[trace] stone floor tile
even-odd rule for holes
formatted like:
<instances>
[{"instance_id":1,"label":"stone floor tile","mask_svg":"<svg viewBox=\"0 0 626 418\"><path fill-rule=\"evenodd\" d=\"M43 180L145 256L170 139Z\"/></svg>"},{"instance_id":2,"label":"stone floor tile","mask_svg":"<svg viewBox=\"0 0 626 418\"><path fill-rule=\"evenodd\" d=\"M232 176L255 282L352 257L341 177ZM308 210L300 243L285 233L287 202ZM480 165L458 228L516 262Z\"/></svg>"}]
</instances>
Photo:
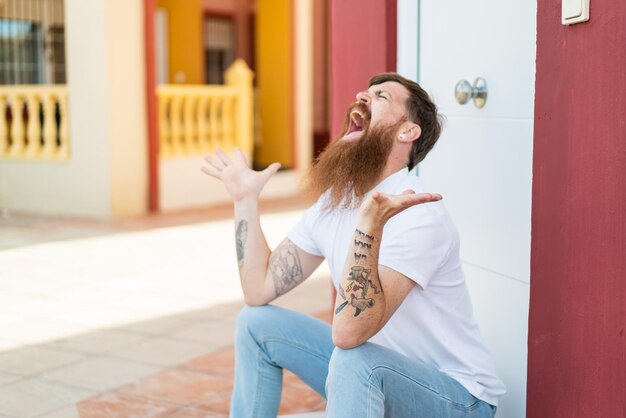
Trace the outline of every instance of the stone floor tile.
<instances>
[{"instance_id":1,"label":"stone floor tile","mask_svg":"<svg viewBox=\"0 0 626 418\"><path fill-rule=\"evenodd\" d=\"M164 335L195 323L187 318L176 316L165 316L144 321L140 321L127 324L120 327L118 329L126 332L130 332L151 335Z\"/></svg>"},{"instance_id":2,"label":"stone floor tile","mask_svg":"<svg viewBox=\"0 0 626 418\"><path fill-rule=\"evenodd\" d=\"M12 341L4 339L0 339L0 353L6 352L12 350L17 349L24 346L24 345L25 344L14 341ZM0 320L0 329L4 329L2 325L3 325Z\"/></svg>"},{"instance_id":3,"label":"stone floor tile","mask_svg":"<svg viewBox=\"0 0 626 418\"><path fill-rule=\"evenodd\" d=\"M131 385L120 389L119 392L126 395L135 396L139 396L151 399L187 406L199 401L216 391L221 391L232 387L232 378L218 377L179 368L164 371L158 374L141 380L138 384Z\"/></svg>"},{"instance_id":4,"label":"stone floor tile","mask_svg":"<svg viewBox=\"0 0 626 418\"><path fill-rule=\"evenodd\" d=\"M0 386L11 383L16 382L22 379L23 379L23 377L18 375L0 372Z\"/></svg>"},{"instance_id":5,"label":"stone floor tile","mask_svg":"<svg viewBox=\"0 0 626 418\"><path fill-rule=\"evenodd\" d=\"M84 332L88 332L102 329L117 328L126 324L145 321L152 316L128 309L115 306L103 307L68 304L68 310L55 315L57 319L77 324L85 328ZM69 334L54 338L57 339L77 334ZM118 330L124 332L123 327Z\"/></svg>"},{"instance_id":6,"label":"stone floor tile","mask_svg":"<svg viewBox=\"0 0 626 418\"><path fill-rule=\"evenodd\" d=\"M121 332L114 330L96 330L86 333L64 338L50 342L48 346L92 354L102 354L117 349L137 343L141 340L145 339L146 337L128 332Z\"/></svg>"},{"instance_id":7,"label":"stone floor tile","mask_svg":"<svg viewBox=\"0 0 626 418\"><path fill-rule=\"evenodd\" d=\"M30 379L3 386L0 390L0 413L16 417L31 417L55 411L62 407L69 405L94 395L94 392L45 381L38 379Z\"/></svg>"},{"instance_id":8,"label":"stone floor tile","mask_svg":"<svg viewBox=\"0 0 626 418\"><path fill-rule=\"evenodd\" d=\"M198 410L191 408L190 409L186 409L179 412L171 416L171 418L228 418L228 414L224 413L209 411Z\"/></svg>"},{"instance_id":9,"label":"stone floor tile","mask_svg":"<svg viewBox=\"0 0 626 418\"><path fill-rule=\"evenodd\" d=\"M309 386L304 383L299 377L288 370L284 369L283 372L283 385L294 388L294 389L303 390L309 389Z\"/></svg>"},{"instance_id":10,"label":"stone floor tile","mask_svg":"<svg viewBox=\"0 0 626 418\"><path fill-rule=\"evenodd\" d=\"M83 354L62 350L38 346L26 346L11 351L0 353L0 371L11 373L24 376L30 376L73 363L85 357Z\"/></svg>"},{"instance_id":11,"label":"stone floor tile","mask_svg":"<svg viewBox=\"0 0 626 418\"><path fill-rule=\"evenodd\" d=\"M121 395L117 393L108 393L85 400L79 403L77 407L81 418L169 418L181 408L178 406L143 398Z\"/></svg>"},{"instance_id":12,"label":"stone floor tile","mask_svg":"<svg viewBox=\"0 0 626 418\"><path fill-rule=\"evenodd\" d=\"M55 411L36 417L38 418L81 418L78 411L77 405L73 404L64 407Z\"/></svg>"},{"instance_id":13,"label":"stone floor tile","mask_svg":"<svg viewBox=\"0 0 626 418\"><path fill-rule=\"evenodd\" d=\"M156 337L143 340L135 344L108 353L112 356L129 360L161 366L172 366L180 364L202 355L207 352L207 345L161 337Z\"/></svg>"},{"instance_id":14,"label":"stone floor tile","mask_svg":"<svg viewBox=\"0 0 626 418\"><path fill-rule=\"evenodd\" d=\"M302 412L320 411L324 410L326 404L326 400L310 388L298 388L291 386L284 386L281 401L281 405L279 410L279 414L295 413Z\"/></svg>"},{"instance_id":15,"label":"stone floor tile","mask_svg":"<svg viewBox=\"0 0 626 418\"><path fill-rule=\"evenodd\" d=\"M65 384L89 389L99 391L104 391L119 387L133 382L144 377L158 372L159 368L157 367L107 356L103 356L84 360L69 366L63 367L43 375L46 380L57 381Z\"/></svg>"},{"instance_id":16,"label":"stone floor tile","mask_svg":"<svg viewBox=\"0 0 626 418\"><path fill-rule=\"evenodd\" d=\"M217 391L210 394L197 403L193 404L193 407L199 410L202 410L210 412L217 412L227 414L230 412L230 406L232 395L232 389L221 391Z\"/></svg>"},{"instance_id":17,"label":"stone floor tile","mask_svg":"<svg viewBox=\"0 0 626 418\"><path fill-rule=\"evenodd\" d=\"M180 329L179 331L173 332L170 336L173 338L201 343L214 347L221 347L233 345L234 341L234 336L235 330L231 322L221 322L218 320L213 320L192 324Z\"/></svg>"},{"instance_id":18,"label":"stone floor tile","mask_svg":"<svg viewBox=\"0 0 626 418\"><path fill-rule=\"evenodd\" d=\"M86 328L82 325L52 318L32 318L15 316L10 322L10 324L0 324L0 327L3 331L3 338L10 341L18 342L24 344L37 344L60 338L85 332Z\"/></svg>"},{"instance_id":19,"label":"stone floor tile","mask_svg":"<svg viewBox=\"0 0 626 418\"><path fill-rule=\"evenodd\" d=\"M239 301L217 305L210 308L192 311L187 313L186 316L194 320L201 321L214 319L225 320L225 319L233 321L233 325L238 314L245 305L242 301Z\"/></svg>"},{"instance_id":20,"label":"stone floor tile","mask_svg":"<svg viewBox=\"0 0 626 418\"><path fill-rule=\"evenodd\" d=\"M217 350L209 354L197 358L189 362L182 364L180 367L196 370L211 374L232 376L234 372L234 350L232 346Z\"/></svg>"}]
</instances>

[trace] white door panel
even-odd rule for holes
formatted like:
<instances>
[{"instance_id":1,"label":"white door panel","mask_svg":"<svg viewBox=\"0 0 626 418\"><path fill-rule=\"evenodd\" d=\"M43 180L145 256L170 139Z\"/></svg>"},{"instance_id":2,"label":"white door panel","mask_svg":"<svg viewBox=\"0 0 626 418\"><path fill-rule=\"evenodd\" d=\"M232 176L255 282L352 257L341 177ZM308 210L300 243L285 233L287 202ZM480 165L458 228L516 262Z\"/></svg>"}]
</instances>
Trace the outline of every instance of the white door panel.
<instances>
[{"instance_id":1,"label":"white door panel","mask_svg":"<svg viewBox=\"0 0 626 418\"><path fill-rule=\"evenodd\" d=\"M533 116L535 60L535 35L536 3L532 1L473 0L421 1L420 60L420 82L429 93L433 93L436 102L445 115L465 116L529 118ZM454 87L459 80L464 79L472 83L477 76L485 77L488 87L487 105L482 109L477 109L471 101L462 107L454 100Z\"/></svg>"},{"instance_id":2,"label":"white door panel","mask_svg":"<svg viewBox=\"0 0 626 418\"><path fill-rule=\"evenodd\" d=\"M430 191L443 193L446 206L460 231L462 256L477 320L508 391L501 399L497 414L498 418L522 418L525 414L527 343L530 255L532 148L535 54L536 1L466 0L420 1L419 84L432 95L447 120L442 137L433 151L419 167L419 172ZM463 78L472 84L478 75L486 79L488 94L485 108L477 109L472 101L464 105L457 104L454 95L455 84Z\"/></svg>"},{"instance_id":3,"label":"white door panel","mask_svg":"<svg viewBox=\"0 0 626 418\"><path fill-rule=\"evenodd\" d=\"M479 324L484 340L494 359L499 376L507 386L507 392L500 400L496 418L523 418L525 414L527 339L527 323L529 304L529 285L465 264L464 268L476 318Z\"/></svg>"},{"instance_id":4,"label":"white door panel","mask_svg":"<svg viewBox=\"0 0 626 418\"><path fill-rule=\"evenodd\" d=\"M476 118L452 118L448 122L440 139L435 148L420 166L420 172L424 177L429 191L440 193L444 196L444 203L452 215L461 237L461 255L463 260L478 265L485 266L501 274L528 282L530 274L530 237L532 153L532 122L524 120L484 119Z\"/></svg>"}]
</instances>

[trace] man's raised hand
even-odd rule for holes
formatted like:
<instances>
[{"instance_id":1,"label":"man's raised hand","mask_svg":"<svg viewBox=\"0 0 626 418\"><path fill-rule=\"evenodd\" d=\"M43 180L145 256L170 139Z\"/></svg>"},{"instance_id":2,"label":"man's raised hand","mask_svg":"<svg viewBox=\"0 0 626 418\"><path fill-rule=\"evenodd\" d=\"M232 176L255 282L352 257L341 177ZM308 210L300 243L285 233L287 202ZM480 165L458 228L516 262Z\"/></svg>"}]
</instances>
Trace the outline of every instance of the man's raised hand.
<instances>
[{"instance_id":1,"label":"man's raised hand","mask_svg":"<svg viewBox=\"0 0 626 418\"><path fill-rule=\"evenodd\" d=\"M412 190L405 190L401 195L393 195L380 192L375 192L368 196L362 204L359 211L359 216L368 223L383 225L392 217L406 209L419 204L439 201L443 198L440 194L422 193L416 193Z\"/></svg>"},{"instance_id":2,"label":"man's raised hand","mask_svg":"<svg viewBox=\"0 0 626 418\"><path fill-rule=\"evenodd\" d=\"M210 155L205 157L205 161L209 164L200 168L207 175L217 178L223 182L232 198L236 202L249 198L258 199L260 192L271 176L277 172L280 167L280 163L274 163L269 166L263 171L255 171L250 168L246 158L242 151L238 148L235 148L235 155L232 159L219 149L215 149L215 156Z\"/></svg>"}]
</instances>

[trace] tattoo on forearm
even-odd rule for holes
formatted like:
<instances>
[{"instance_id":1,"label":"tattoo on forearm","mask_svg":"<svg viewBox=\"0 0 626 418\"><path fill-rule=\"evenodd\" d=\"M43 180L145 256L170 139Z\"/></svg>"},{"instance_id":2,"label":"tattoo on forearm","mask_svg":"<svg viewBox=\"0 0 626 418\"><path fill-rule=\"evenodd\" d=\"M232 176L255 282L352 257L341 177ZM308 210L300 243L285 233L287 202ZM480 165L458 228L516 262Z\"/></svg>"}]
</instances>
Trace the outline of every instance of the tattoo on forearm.
<instances>
[{"instance_id":1,"label":"tattoo on forearm","mask_svg":"<svg viewBox=\"0 0 626 418\"><path fill-rule=\"evenodd\" d=\"M357 228L356 230L356 234L361 237L365 238L366 240L373 241L375 240L375 237L372 235L367 234Z\"/></svg>"},{"instance_id":2,"label":"tattoo on forearm","mask_svg":"<svg viewBox=\"0 0 626 418\"><path fill-rule=\"evenodd\" d=\"M371 250L372 246L372 244L371 243L367 243L357 239L355 239L354 242L354 247L358 249L360 249Z\"/></svg>"},{"instance_id":3,"label":"tattoo on forearm","mask_svg":"<svg viewBox=\"0 0 626 418\"><path fill-rule=\"evenodd\" d=\"M340 296L341 296L343 300L346 300L347 299L344 291L342 287L341 286L340 284L339 286L339 288L338 292Z\"/></svg>"},{"instance_id":4,"label":"tattoo on forearm","mask_svg":"<svg viewBox=\"0 0 626 418\"><path fill-rule=\"evenodd\" d=\"M270 258L269 263L269 267L272 274L276 295L280 296L293 288L303 280L303 273L300 260L297 251L297 247L289 241L279 246L274 252Z\"/></svg>"},{"instance_id":5,"label":"tattoo on forearm","mask_svg":"<svg viewBox=\"0 0 626 418\"><path fill-rule=\"evenodd\" d=\"M236 244L237 256L239 268L243 267L244 259L244 248L247 237L248 229L248 225L246 220L240 220L236 228Z\"/></svg>"},{"instance_id":6,"label":"tattoo on forearm","mask_svg":"<svg viewBox=\"0 0 626 418\"><path fill-rule=\"evenodd\" d=\"M376 304L373 298L368 297L368 292L373 289L375 295L382 292L370 278L373 269L363 265L368 263L368 256L376 239L375 236L367 234L356 228L354 242L354 257L356 265L352 267L347 279L349 283L344 289L339 285L339 293L344 302L336 308L335 314L341 312L345 307L349 305L355 308L355 312L354 317L359 316L361 312L368 308L371 308ZM348 293L349 297L345 295Z\"/></svg>"}]
</instances>

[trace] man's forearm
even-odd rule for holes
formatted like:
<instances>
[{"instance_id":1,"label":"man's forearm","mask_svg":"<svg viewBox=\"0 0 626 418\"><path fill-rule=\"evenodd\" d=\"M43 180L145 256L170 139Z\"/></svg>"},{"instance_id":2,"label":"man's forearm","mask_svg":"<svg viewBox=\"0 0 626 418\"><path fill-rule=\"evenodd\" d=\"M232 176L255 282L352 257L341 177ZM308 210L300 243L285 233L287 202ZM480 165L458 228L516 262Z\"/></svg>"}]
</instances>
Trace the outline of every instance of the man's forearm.
<instances>
[{"instance_id":1,"label":"man's forearm","mask_svg":"<svg viewBox=\"0 0 626 418\"><path fill-rule=\"evenodd\" d=\"M271 252L261 228L259 214L258 199L251 199L235 202L235 231L237 258L242 288L246 302L256 303L263 294L263 288L268 266L268 260Z\"/></svg>"},{"instance_id":2,"label":"man's forearm","mask_svg":"<svg viewBox=\"0 0 626 418\"><path fill-rule=\"evenodd\" d=\"M359 225L353 235L343 273L339 286L335 306L335 315L333 323L333 339L337 345L343 348L350 348L360 344L373 335L373 330L378 329L378 325L384 317L385 309L385 297L378 273L378 259L380 243L382 236L382 226L364 225Z\"/></svg>"}]
</instances>

